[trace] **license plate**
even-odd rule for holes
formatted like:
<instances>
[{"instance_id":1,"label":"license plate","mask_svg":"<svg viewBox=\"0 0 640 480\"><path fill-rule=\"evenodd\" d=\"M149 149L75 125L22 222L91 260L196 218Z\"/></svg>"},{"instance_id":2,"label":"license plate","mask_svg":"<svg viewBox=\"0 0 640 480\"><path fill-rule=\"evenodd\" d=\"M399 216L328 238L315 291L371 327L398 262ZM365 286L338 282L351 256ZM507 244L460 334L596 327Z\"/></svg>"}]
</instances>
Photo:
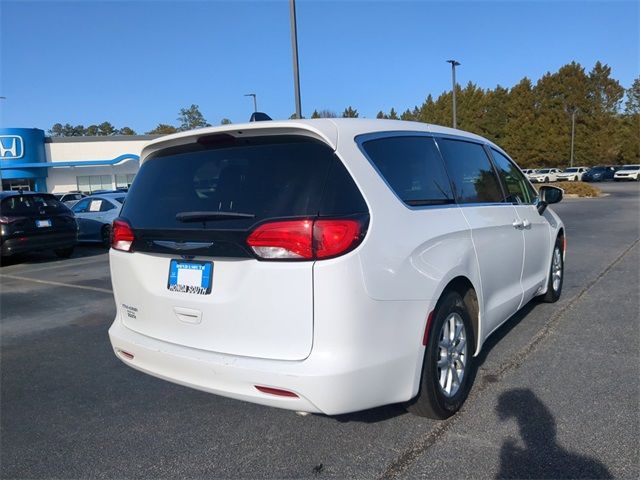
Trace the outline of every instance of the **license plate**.
<instances>
[{"instance_id":1,"label":"license plate","mask_svg":"<svg viewBox=\"0 0 640 480\"><path fill-rule=\"evenodd\" d=\"M45 219L47 220L36 220L36 226L39 227L51 227L51 220L49 219Z\"/></svg>"},{"instance_id":2,"label":"license plate","mask_svg":"<svg viewBox=\"0 0 640 480\"><path fill-rule=\"evenodd\" d=\"M212 262L175 260L174 258L170 263L168 282L167 286L168 290L178 292L205 295L210 293L212 288L212 278L213 266Z\"/></svg>"}]
</instances>

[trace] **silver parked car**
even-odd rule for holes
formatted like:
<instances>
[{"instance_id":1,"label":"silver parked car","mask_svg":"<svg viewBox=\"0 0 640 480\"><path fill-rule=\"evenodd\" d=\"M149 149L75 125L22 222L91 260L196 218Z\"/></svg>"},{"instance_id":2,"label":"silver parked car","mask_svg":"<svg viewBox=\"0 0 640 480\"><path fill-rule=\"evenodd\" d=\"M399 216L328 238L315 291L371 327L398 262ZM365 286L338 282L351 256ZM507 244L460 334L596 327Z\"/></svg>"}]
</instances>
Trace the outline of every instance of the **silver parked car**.
<instances>
[{"instance_id":1,"label":"silver parked car","mask_svg":"<svg viewBox=\"0 0 640 480\"><path fill-rule=\"evenodd\" d=\"M106 246L110 244L111 225L114 219L118 217L120 211L125 199L126 194L122 193L105 193L86 197L74 205L72 209L75 215L78 225L79 230L78 235L78 241L83 242L100 242Z\"/></svg>"},{"instance_id":2,"label":"silver parked car","mask_svg":"<svg viewBox=\"0 0 640 480\"><path fill-rule=\"evenodd\" d=\"M79 192L70 192L68 193L62 193L54 194L55 198L62 203L68 207L71 208L82 199L87 196Z\"/></svg>"}]
</instances>

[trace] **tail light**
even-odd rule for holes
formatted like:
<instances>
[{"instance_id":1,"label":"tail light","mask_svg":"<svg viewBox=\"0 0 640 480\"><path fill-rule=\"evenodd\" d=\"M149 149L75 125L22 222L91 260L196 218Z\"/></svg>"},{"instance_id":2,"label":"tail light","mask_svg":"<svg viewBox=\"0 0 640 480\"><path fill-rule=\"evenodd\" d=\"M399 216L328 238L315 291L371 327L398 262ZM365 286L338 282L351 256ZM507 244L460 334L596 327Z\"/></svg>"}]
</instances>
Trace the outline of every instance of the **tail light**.
<instances>
[{"instance_id":1,"label":"tail light","mask_svg":"<svg viewBox=\"0 0 640 480\"><path fill-rule=\"evenodd\" d=\"M115 219L112 225L111 242L111 247L117 250L128 252L132 252L132 244L135 238L133 231L128 222L120 219Z\"/></svg>"},{"instance_id":2,"label":"tail light","mask_svg":"<svg viewBox=\"0 0 640 480\"><path fill-rule=\"evenodd\" d=\"M284 259L311 260L330 258L344 254L356 247L362 240L363 229L360 221L351 219L320 219L314 220L305 219L301 220L271 222L259 226L248 236L247 243L260 258L274 260Z\"/></svg>"},{"instance_id":3,"label":"tail light","mask_svg":"<svg viewBox=\"0 0 640 480\"><path fill-rule=\"evenodd\" d=\"M0 224L9 224L26 219L26 217L16 217L0 216Z\"/></svg>"}]
</instances>

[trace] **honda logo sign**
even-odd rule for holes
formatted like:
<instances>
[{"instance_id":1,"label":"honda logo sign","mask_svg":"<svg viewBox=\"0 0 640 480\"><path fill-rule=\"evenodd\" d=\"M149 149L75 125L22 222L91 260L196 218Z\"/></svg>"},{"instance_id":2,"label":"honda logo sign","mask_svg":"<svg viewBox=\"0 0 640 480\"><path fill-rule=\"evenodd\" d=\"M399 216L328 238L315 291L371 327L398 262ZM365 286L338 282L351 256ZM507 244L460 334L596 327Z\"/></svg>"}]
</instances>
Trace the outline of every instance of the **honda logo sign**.
<instances>
[{"instance_id":1,"label":"honda logo sign","mask_svg":"<svg viewBox=\"0 0 640 480\"><path fill-rule=\"evenodd\" d=\"M24 153L24 143L22 137L17 135L0 135L0 159L18 159L23 157Z\"/></svg>"}]
</instances>

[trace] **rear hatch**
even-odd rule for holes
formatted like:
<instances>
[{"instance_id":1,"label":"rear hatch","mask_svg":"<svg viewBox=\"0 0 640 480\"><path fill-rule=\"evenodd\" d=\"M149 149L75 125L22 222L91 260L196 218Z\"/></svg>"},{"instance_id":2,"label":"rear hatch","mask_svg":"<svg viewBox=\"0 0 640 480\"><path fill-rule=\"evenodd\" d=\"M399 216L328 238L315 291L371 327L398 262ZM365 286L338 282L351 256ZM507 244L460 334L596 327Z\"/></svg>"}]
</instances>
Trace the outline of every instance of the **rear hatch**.
<instances>
[{"instance_id":1,"label":"rear hatch","mask_svg":"<svg viewBox=\"0 0 640 480\"><path fill-rule=\"evenodd\" d=\"M345 168L327 144L303 135L256 136L238 139L223 134L201 137L198 142L157 150L145 158L130 190L119 220L132 228L131 253L111 249L112 282L121 319L128 328L153 338L198 349L242 356L300 361L309 355L313 341L313 260L260 259L247 243L248 237L259 227L274 221L298 221L317 218L322 215L343 216L366 213L366 205ZM121 237L114 233L114 242Z\"/></svg>"},{"instance_id":2,"label":"rear hatch","mask_svg":"<svg viewBox=\"0 0 640 480\"><path fill-rule=\"evenodd\" d=\"M20 238L31 243L54 240L58 237L65 237L76 232L77 226L72 212L51 194L40 194L26 193L9 196L3 199L0 205L0 222L3 226L3 240L11 238Z\"/></svg>"}]
</instances>

